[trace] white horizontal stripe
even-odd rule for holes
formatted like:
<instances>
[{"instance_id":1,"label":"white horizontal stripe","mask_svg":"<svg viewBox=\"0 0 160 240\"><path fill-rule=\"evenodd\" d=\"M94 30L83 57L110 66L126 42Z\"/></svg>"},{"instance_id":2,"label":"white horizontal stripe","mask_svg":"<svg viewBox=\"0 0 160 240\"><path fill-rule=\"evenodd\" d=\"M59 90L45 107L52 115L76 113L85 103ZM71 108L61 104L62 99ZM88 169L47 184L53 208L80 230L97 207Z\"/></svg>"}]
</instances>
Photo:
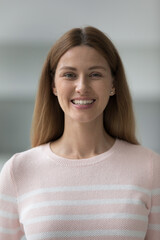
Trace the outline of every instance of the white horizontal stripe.
<instances>
[{"instance_id":1,"label":"white horizontal stripe","mask_svg":"<svg viewBox=\"0 0 160 240\"><path fill-rule=\"evenodd\" d=\"M149 224L149 229L160 231L160 224Z\"/></svg>"},{"instance_id":2,"label":"white horizontal stripe","mask_svg":"<svg viewBox=\"0 0 160 240\"><path fill-rule=\"evenodd\" d=\"M151 191L147 189L134 185L90 185L88 186L66 186L62 187L44 188L38 189L22 195L17 199L20 201L22 201L27 198L44 193L53 193L60 192L85 191L100 191L117 190L128 190L142 192L150 196L151 195Z\"/></svg>"},{"instance_id":3,"label":"white horizontal stripe","mask_svg":"<svg viewBox=\"0 0 160 240\"><path fill-rule=\"evenodd\" d=\"M61 215L47 216L43 216L31 219L24 222L25 226L28 225L41 222L52 221L56 220L61 221L81 220L91 220L108 219L115 219L113 220L120 219L126 219L131 220L129 219L136 220L147 222L148 220L148 218L146 216L133 214L121 213L112 213L110 214L99 214L91 215L93 214L87 215Z\"/></svg>"},{"instance_id":4,"label":"white horizontal stripe","mask_svg":"<svg viewBox=\"0 0 160 240\"><path fill-rule=\"evenodd\" d=\"M151 208L151 212L156 213L160 213L160 206L154 206Z\"/></svg>"},{"instance_id":5,"label":"white horizontal stripe","mask_svg":"<svg viewBox=\"0 0 160 240\"><path fill-rule=\"evenodd\" d=\"M160 195L160 188L156 189L153 189L152 191L152 195Z\"/></svg>"},{"instance_id":6,"label":"white horizontal stripe","mask_svg":"<svg viewBox=\"0 0 160 240\"><path fill-rule=\"evenodd\" d=\"M120 236L131 237L135 237L144 238L145 236L145 232L139 231L120 230L119 230L94 230L90 231L60 231L50 232L35 234L27 236L27 239L30 240L38 240L43 239L41 240L48 239L59 238L63 238L64 236L64 239L74 237L90 237L107 236Z\"/></svg>"},{"instance_id":7,"label":"white horizontal stripe","mask_svg":"<svg viewBox=\"0 0 160 240\"><path fill-rule=\"evenodd\" d=\"M21 230L20 228L12 229L0 227L0 233L9 234L15 234Z\"/></svg>"},{"instance_id":8,"label":"white horizontal stripe","mask_svg":"<svg viewBox=\"0 0 160 240\"><path fill-rule=\"evenodd\" d=\"M18 219L18 214L14 214L9 212L3 211L0 210L0 216L5 217L3 218L14 219Z\"/></svg>"},{"instance_id":9,"label":"white horizontal stripe","mask_svg":"<svg viewBox=\"0 0 160 240\"><path fill-rule=\"evenodd\" d=\"M9 202L16 203L17 202L16 198L6 195L2 194L0 194L0 200L1 200Z\"/></svg>"},{"instance_id":10,"label":"white horizontal stripe","mask_svg":"<svg viewBox=\"0 0 160 240\"><path fill-rule=\"evenodd\" d=\"M96 200L73 200L69 201L64 200L50 201L42 202L34 204L32 204L25 208L21 215L22 216L28 212L28 211L39 208L53 206L76 206L93 205L111 204L127 204L140 205L144 205L144 204L141 200L137 199L101 199L103 200L99 199L98 200L94 199Z\"/></svg>"}]
</instances>

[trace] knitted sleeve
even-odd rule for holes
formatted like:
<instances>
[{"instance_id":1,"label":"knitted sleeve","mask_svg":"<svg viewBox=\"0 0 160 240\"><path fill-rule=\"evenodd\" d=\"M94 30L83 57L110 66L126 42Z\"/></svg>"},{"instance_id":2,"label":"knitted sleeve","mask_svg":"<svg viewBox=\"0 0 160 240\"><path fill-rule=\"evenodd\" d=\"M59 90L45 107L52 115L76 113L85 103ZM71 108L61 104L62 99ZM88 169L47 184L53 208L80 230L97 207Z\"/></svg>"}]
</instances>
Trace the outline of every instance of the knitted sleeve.
<instances>
[{"instance_id":1,"label":"knitted sleeve","mask_svg":"<svg viewBox=\"0 0 160 240\"><path fill-rule=\"evenodd\" d=\"M148 229L147 234L145 240L159 240L160 238L160 156L154 153L152 169L152 204L149 217Z\"/></svg>"},{"instance_id":2,"label":"knitted sleeve","mask_svg":"<svg viewBox=\"0 0 160 240\"><path fill-rule=\"evenodd\" d=\"M12 157L4 166L0 174L0 239L7 240L20 240L23 234L22 233L19 221L18 210L16 192L12 171L12 161L14 157Z\"/></svg>"}]
</instances>

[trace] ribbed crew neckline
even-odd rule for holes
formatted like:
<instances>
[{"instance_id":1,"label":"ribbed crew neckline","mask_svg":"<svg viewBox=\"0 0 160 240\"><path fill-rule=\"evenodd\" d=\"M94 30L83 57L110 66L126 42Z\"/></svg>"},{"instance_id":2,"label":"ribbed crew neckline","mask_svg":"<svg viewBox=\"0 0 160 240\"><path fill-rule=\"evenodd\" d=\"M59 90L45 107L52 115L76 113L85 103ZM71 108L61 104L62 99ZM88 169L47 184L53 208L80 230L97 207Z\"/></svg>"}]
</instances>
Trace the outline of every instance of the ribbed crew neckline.
<instances>
[{"instance_id":1,"label":"ribbed crew neckline","mask_svg":"<svg viewBox=\"0 0 160 240\"><path fill-rule=\"evenodd\" d=\"M48 143L43 145L43 151L45 151L48 157L54 161L55 163L55 164L63 166L79 166L92 165L96 163L100 162L104 160L114 153L118 147L120 140L118 139L117 138L111 148L104 152L95 156L89 158L75 159L66 158L58 155L54 153L51 149L51 142Z\"/></svg>"}]
</instances>

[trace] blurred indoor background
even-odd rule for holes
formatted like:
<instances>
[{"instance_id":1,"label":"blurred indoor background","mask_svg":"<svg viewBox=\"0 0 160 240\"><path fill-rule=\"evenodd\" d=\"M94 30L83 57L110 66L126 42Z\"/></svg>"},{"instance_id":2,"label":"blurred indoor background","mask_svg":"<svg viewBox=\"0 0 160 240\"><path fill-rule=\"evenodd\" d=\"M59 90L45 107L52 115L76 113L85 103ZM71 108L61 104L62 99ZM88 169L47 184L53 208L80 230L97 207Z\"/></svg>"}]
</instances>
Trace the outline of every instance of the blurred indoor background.
<instances>
[{"instance_id":1,"label":"blurred indoor background","mask_svg":"<svg viewBox=\"0 0 160 240\"><path fill-rule=\"evenodd\" d=\"M55 41L65 32L71 28L90 25L97 27L108 35L112 40L118 49L126 70L128 81L132 95L137 123L137 132L140 142L145 146L160 154L160 0L83 0L26 0L0 0L0 167L15 153L27 150L30 146L30 130L35 97L42 66L49 50Z\"/></svg>"}]
</instances>

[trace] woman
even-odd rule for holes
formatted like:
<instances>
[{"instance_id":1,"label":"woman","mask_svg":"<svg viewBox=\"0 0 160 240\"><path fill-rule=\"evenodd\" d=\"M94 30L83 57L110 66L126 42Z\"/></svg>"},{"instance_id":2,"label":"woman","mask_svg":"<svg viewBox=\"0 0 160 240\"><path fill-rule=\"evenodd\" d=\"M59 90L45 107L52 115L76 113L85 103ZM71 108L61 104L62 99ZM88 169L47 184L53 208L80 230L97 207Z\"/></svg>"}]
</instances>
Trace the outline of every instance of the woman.
<instances>
[{"instance_id":1,"label":"woman","mask_svg":"<svg viewBox=\"0 0 160 240\"><path fill-rule=\"evenodd\" d=\"M117 51L110 40L98 29L91 27L72 29L61 37L50 50L42 72L34 113L32 135L32 149L14 155L5 165L1 173L0 182L0 239L11 240L25 239L29 240L68 239L83 239L150 240L160 240L160 157L155 153L139 145L135 135L135 125L131 99L122 63Z\"/></svg>"}]
</instances>

